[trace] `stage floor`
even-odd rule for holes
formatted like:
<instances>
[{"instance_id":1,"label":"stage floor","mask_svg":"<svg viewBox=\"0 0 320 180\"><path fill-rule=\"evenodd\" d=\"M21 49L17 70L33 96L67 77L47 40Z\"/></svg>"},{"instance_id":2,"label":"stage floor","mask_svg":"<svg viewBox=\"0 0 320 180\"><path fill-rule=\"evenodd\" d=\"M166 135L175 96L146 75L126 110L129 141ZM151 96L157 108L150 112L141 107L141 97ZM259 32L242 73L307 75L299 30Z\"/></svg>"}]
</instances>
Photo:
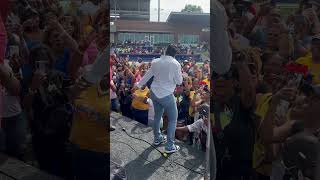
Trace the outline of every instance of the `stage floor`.
<instances>
[{"instance_id":1,"label":"stage floor","mask_svg":"<svg viewBox=\"0 0 320 180\"><path fill-rule=\"evenodd\" d=\"M205 153L199 149L186 143L176 140L176 144L180 146L180 151L171 155L166 158L161 155L158 151L148 144L142 141L129 137L122 129L123 126L129 134L135 137L143 139L151 143L153 142L153 133L152 128L146 126L128 118L122 116L116 113L111 113L110 117L111 123L116 126L116 130L110 133L111 160L119 164L121 160L124 167L128 178L128 180L143 180L147 179L156 180L192 180L199 179L203 176L176 164L178 163L203 174L205 165ZM162 152L164 151L164 145L162 145L157 148Z\"/></svg>"}]
</instances>

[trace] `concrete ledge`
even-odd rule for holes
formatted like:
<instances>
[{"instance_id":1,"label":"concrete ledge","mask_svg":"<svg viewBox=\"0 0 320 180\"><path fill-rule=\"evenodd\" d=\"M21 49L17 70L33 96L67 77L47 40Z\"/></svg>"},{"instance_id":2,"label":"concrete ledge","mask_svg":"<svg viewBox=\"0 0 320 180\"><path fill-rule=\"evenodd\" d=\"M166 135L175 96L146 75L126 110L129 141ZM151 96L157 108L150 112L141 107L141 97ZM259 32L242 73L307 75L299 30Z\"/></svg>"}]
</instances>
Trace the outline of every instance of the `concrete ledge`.
<instances>
[{"instance_id":1,"label":"concrete ledge","mask_svg":"<svg viewBox=\"0 0 320 180\"><path fill-rule=\"evenodd\" d=\"M63 179L48 174L32 166L18 160L9 157L4 154L0 153L0 179L3 180L16 180L14 179L23 180L61 180Z\"/></svg>"}]
</instances>

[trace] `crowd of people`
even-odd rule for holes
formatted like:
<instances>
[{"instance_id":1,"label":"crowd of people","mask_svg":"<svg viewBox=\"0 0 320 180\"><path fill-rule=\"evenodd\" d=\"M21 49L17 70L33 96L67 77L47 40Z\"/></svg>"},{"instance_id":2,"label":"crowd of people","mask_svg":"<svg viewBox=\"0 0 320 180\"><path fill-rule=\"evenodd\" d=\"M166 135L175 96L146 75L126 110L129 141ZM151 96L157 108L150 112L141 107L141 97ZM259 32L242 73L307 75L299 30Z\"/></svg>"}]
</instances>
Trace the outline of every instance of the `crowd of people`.
<instances>
[{"instance_id":1,"label":"crowd of people","mask_svg":"<svg viewBox=\"0 0 320 180\"><path fill-rule=\"evenodd\" d=\"M149 81L141 88L136 89L135 87L140 80L145 76L146 72L150 69L152 62L133 61L128 58L124 59L117 57L116 53L112 54L110 64L111 71L110 80L111 80L110 87L111 110L133 119L141 123L152 127L153 125L155 113L153 103L150 97L152 80ZM177 138L188 141L191 144L201 144L197 135L193 135L193 132L200 133L202 129L197 130L192 124L197 121L202 117L199 113L199 108L204 104L209 104L210 98L209 62L207 60L202 64L197 64L193 61L186 60L180 63L183 80L182 84L176 87L174 94L176 99L178 112L178 123L181 127L177 129ZM164 114L162 122L162 129L165 130L169 122L167 116ZM185 129L188 125L190 129L190 135ZM206 116L210 115L208 110ZM206 132L208 130L204 128ZM189 134L189 138L186 137Z\"/></svg>"},{"instance_id":2,"label":"crowd of people","mask_svg":"<svg viewBox=\"0 0 320 180\"><path fill-rule=\"evenodd\" d=\"M320 35L320 2L316 0L301 0L296 11L291 12L288 17L283 16L280 12L275 1L258 1L261 3L255 3L239 0L220 0L213 3L211 7L214 15L212 21L214 28L212 34L214 40L212 47L212 85L213 93L211 97L211 116L213 143L210 147L215 149L216 167L212 168L211 175L218 180L271 180L306 179L316 180L320 178L319 171L318 147L320 123L319 119L320 91Z\"/></svg>"},{"instance_id":3,"label":"crowd of people","mask_svg":"<svg viewBox=\"0 0 320 180\"><path fill-rule=\"evenodd\" d=\"M1 151L9 156L26 162L30 162L30 154L25 154L31 150L35 157L31 159L34 165L51 174L66 179L89 180L87 179L104 180L109 176L108 158L109 148L108 138L109 118L107 113L108 93L108 76L109 38L110 26L108 1L91 0L85 1L71 1L63 8L59 0L39 0L35 1L13 0L1 0L0 5L1 16L0 21L0 93Z\"/></svg>"},{"instance_id":4,"label":"crowd of people","mask_svg":"<svg viewBox=\"0 0 320 180\"><path fill-rule=\"evenodd\" d=\"M164 46L159 46L147 45L146 43L142 43L130 42L131 43L126 42L126 43L114 45L115 52L119 54L164 54L166 47ZM177 44L176 46L180 52L177 53L185 55L191 55L203 53L203 52L208 51L208 48L206 44L190 45L185 45Z\"/></svg>"}]
</instances>

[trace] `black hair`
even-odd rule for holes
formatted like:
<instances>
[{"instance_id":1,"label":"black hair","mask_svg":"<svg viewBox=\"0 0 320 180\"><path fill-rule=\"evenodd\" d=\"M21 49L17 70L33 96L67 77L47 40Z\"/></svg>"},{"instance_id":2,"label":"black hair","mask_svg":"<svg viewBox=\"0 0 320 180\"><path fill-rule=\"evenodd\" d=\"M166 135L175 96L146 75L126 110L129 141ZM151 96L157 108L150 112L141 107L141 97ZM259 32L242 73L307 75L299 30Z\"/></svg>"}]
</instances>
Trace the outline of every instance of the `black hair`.
<instances>
[{"instance_id":1,"label":"black hair","mask_svg":"<svg viewBox=\"0 0 320 180\"><path fill-rule=\"evenodd\" d=\"M165 54L170 56L175 57L175 56L178 52L178 49L173 45L169 45L167 48L166 53Z\"/></svg>"}]
</instances>

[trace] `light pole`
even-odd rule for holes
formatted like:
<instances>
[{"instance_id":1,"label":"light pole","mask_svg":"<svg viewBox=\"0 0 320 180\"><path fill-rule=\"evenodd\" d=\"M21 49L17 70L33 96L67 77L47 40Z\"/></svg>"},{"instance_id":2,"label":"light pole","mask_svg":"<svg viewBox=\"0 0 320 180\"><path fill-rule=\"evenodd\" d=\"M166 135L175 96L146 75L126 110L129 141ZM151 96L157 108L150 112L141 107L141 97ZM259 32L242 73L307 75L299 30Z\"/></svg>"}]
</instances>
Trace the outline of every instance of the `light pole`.
<instances>
[{"instance_id":1,"label":"light pole","mask_svg":"<svg viewBox=\"0 0 320 180\"><path fill-rule=\"evenodd\" d=\"M158 22L160 22L160 0L158 0Z\"/></svg>"}]
</instances>

